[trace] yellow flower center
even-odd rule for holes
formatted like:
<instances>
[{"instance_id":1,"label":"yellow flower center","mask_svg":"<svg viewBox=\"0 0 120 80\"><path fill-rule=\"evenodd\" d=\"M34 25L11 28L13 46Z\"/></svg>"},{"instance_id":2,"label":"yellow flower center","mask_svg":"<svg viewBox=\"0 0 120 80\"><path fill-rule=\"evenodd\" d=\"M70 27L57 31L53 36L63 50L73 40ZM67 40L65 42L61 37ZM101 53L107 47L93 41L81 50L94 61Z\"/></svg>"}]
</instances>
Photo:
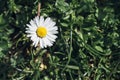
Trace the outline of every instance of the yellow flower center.
<instances>
[{"instance_id":1,"label":"yellow flower center","mask_svg":"<svg viewBox=\"0 0 120 80\"><path fill-rule=\"evenodd\" d=\"M37 35L38 36L42 38L46 36L47 34L47 29L44 27L38 27L36 31Z\"/></svg>"}]
</instances>

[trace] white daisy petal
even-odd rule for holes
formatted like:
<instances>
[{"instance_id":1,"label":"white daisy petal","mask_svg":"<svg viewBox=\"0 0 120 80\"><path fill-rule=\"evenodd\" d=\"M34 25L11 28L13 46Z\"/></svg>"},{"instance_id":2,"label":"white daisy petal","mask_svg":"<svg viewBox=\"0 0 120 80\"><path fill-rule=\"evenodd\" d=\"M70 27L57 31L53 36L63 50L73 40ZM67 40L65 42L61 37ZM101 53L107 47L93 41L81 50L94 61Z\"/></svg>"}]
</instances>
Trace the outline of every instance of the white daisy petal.
<instances>
[{"instance_id":1,"label":"white daisy petal","mask_svg":"<svg viewBox=\"0 0 120 80\"><path fill-rule=\"evenodd\" d=\"M28 30L30 31L24 31L27 33L31 33L31 34L36 32L32 31Z\"/></svg>"},{"instance_id":2,"label":"white daisy petal","mask_svg":"<svg viewBox=\"0 0 120 80\"><path fill-rule=\"evenodd\" d=\"M51 20L49 17L44 21L44 24L43 24L46 28L48 26Z\"/></svg>"},{"instance_id":3,"label":"white daisy petal","mask_svg":"<svg viewBox=\"0 0 120 80\"><path fill-rule=\"evenodd\" d=\"M37 26L35 22L36 21L31 20L30 23L32 27L36 27L37 29Z\"/></svg>"},{"instance_id":4,"label":"white daisy petal","mask_svg":"<svg viewBox=\"0 0 120 80\"><path fill-rule=\"evenodd\" d=\"M58 37L56 35L49 34L47 35L53 39L56 39Z\"/></svg>"},{"instance_id":5,"label":"white daisy petal","mask_svg":"<svg viewBox=\"0 0 120 80\"><path fill-rule=\"evenodd\" d=\"M47 37L45 37L44 40L48 46L52 46L52 43L50 41L50 39L49 41Z\"/></svg>"},{"instance_id":6,"label":"white daisy petal","mask_svg":"<svg viewBox=\"0 0 120 80\"><path fill-rule=\"evenodd\" d=\"M37 18L36 16L34 20L37 26L37 28L40 24L39 23L39 16L37 16Z\"/></svg>"},{"instance_id":7,"label":"white daisy petal","mask_svg":"<svg viewBox=\"0 0 120 80\"><path fill-rule=\"evenodd\" d=\"M35 32L37 30L35 29L25 29L28 31ZM26 32L26 31L25 30L25 32Z\"/></svg>"},{"instance_id":8,"label":"white daisy petal","mask_svg":"<svg viewBox=\"0 0 120 80\"><path fill-rule=\"evenodd\" d=\"M35 41L31 44L34 46L35 45Z\"/></svg>"},{"instance_id":9,"label":"white daisy petal","mask_svg":"<svg viewBox=\"0 0 120 80\"><path fill-rule=\"evenodd\" d=\"M39 38L37 36L36 40L35 47L37 46L39 42ZM34 42L35 42L35 41L34 40Z\"/></svg>"},{"instance_id":10,"label":"white daisy petal","mask_svg":"<svg viewBox=\"0 0 120 80\"><path fill-rule=\"evenodd\" d=\"M40 16L38 16L36 17L32 20L31 19L30 24L27 24L27 27L25 32L27 33L27 37L31 37L30 38L33 42L33 46L37 47L38 43L40 46L40 48L44 48L48 47L53 46L53 44L55 41L57 37L58 36L54 35L58 33L57 29L58 31L58 27L54 25L57 24L55 22L50 19L52 18L49 18L49 17L44 20L44 17L42 16L38 17Z\"/></svg>"},{"instance_id":11,"label":"white daisy petal","mask_svg":"<svg viewBox=\"0 0 120 80\"><path fill-rule=\"evenodd\" d=\"M42 26L44 22L44 17L42 16L40 17L40 21L39 25Z\"/></svg>"},{"instance_id":12,"label":"white daisy petal","mask_svg":"<svg viewBox=\"0 0 120 80\"><path fill-rule=\"evenodd\" d=\"M37 38L37 36L35 35L33 36L31 36L31 40L35 42Z\"/></svg>"},{"instance_id":13,"label":"white daisy petal","mask_svg":"<svg viewBox=\"0 0 120 80\"><path fill-rule=\"evenodd\" d=\"M25 25L28 26L30 28L32 28L32 26L28 24Z\"/></svg>"},{"instance_id":14,"label":"white daisy petal","mask_svg":"<svg viewBox=\"0 0 120 80\"><path fill-rule=\"evenodd\" d=\"M50 22L48 26L45 26L50 29L51 28L54 26L55 26L56 23L55 22L51 22L51 24Z\"/></svg>"},{"instance_id":15,"label":"white daisy petal","mask_svg":"<svg viewBox=\"0 0 120 80\"><path fill-rule=\"evenodd\" d=\"M31 37L37 35L35 34L28 34L27 37Z\"/></svg>"},{"instance_id":16,"label":"white daisy petal","mask_svg":"<svg viewBox=\"0 0 120 80\"><path fill-rule=\"evenodd\" d=\"M46 38L43 38L43 42L45 49L47 47L47 43L45 39Z\"/></svg>"},{"instance_id":17,"label":"white daisy petal","mask_svg":"<svg viewBox=\"0 0 120 80\"><path fill-rule=\"evenodd\" d=\"M52 34L53 35L58 33L58 31L49 31L48 34Z\"/></svg>"},{"instance_id":18,"label":"white daisy petal","mask_svg":"<svg viewBox=\"0 0 120 80\"><path fill-rule=\"evenodd\" d=\"M43 48L44 48L43 43L44 45L43 40L44 39L40 39L40 47Z\"/></svg>"},{"instance_id":19,"label":"white daisy petal","mask_svg":"<svg viewBox=\"0 0 120 80\"><path fill-rule=\"evenodd\" d=\"M47 37L50 41L55 42L55 40L57 37L57 36L49 34Z\"/></svg>"},{"instance_id":20,"label":"white daisy petal","mask_svg":"<svg viewBox=\"0 0 120 80\"><path fill-rule=\"evenodd\" d=\"M53 28L49 28L48 31L55 31L59 29L56 27L51 27Z\"/></svg>"}]
</instances>

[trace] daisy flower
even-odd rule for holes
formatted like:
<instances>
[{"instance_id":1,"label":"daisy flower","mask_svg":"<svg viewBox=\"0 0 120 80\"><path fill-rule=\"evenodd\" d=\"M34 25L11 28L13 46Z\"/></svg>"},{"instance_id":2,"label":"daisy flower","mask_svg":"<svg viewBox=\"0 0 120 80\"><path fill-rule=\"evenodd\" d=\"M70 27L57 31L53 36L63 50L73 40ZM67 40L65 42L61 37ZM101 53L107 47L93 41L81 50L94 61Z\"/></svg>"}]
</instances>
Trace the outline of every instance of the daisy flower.
<instances>
[{"instance_id":1,"label":"daisy flower","mask_svg":"<svg viewBox=\"0 0 120 80\"><path fill-rule=\"evenodd\" d=\"M54 25L57 24L55 22L50 19L52 18L47 17L49 18L44 19L44 17L42 16L38 17L40 16L38 16L36 17L32 20L31 19L30 24L27 24L26 33L27 33L27 37L31 37L30 38L33 42L33 46L37 47L38 45L42 48L44 48L52 46L55 41L57 37L58 36L54 35L58 33L57 29L58 31L58 27Z\"/></svg>"}]
</instances>

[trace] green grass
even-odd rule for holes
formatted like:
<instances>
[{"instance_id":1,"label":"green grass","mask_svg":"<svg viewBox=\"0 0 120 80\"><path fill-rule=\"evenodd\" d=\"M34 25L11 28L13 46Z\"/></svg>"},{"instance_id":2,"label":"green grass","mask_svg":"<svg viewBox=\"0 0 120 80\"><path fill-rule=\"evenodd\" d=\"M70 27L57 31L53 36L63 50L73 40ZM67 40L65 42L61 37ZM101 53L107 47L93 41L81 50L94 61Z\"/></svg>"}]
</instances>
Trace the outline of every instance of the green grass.
<instances>
[{"instance_id":1,"label":"green grass","mask_svg":"<svg viewBox=\"0 0 120 80\"><path fill-rule=\"evenodd\" d=\"M119 80L120 78L120 13L119 9L120 5L120 1L118 0L61 0L0 0L0 80ZM56 41L53 46L43 49L33 47L30 39L26 37L25 28L27 27L26 24L37 15L37 10L38 2L42 3L41 4L41 11L40 15L47 17L51 17L57 24L59 31L58 37Z\"/></svg>"}]
</instances>

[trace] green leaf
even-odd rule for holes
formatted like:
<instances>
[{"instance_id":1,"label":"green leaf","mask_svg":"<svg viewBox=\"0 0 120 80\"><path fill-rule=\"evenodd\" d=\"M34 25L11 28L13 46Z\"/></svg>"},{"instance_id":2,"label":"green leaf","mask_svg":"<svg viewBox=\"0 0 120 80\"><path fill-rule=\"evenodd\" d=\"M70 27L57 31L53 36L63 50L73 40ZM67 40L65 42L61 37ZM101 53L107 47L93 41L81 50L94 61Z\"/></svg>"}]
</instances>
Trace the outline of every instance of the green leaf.
<instances>
[{"instance_id":1,"label":"green leaf","mask_svg":"<svg viewBox=\"0 0 120 80\"><path fill-rule=\"evenodd\" d=\"M98 46L95 46L95 49L101 52L103 52L103 51L102 47Z\"/></svg>"}]
</instances>

